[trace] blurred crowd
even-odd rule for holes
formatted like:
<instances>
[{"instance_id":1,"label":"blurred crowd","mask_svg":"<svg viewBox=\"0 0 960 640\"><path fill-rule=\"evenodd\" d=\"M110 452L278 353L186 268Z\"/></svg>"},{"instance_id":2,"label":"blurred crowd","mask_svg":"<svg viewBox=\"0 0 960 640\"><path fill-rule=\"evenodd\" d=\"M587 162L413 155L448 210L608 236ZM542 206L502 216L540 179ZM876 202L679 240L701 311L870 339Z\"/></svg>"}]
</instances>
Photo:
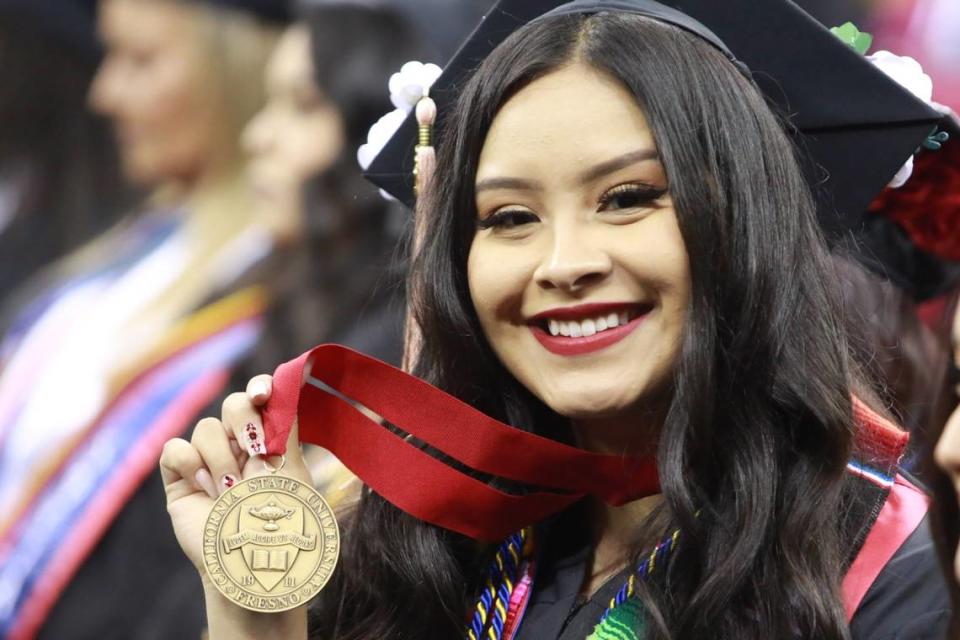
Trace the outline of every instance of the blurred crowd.
<instances>
[{"instance_id":1,"label":"blurred crowd","mask_svg":"<svg viewBox=\"0 0 960 640\"><path fill-rule=\"evenodd\" d=\"M491 3L486 0L155 0L0 0L0 506L0 638L199 638L204 625L199 583L172 536L155 468L162 442L188 431L200 416L217 409L225 394L315 344L337 341L394 364L401 359L404 315L403 269L409 213L363 180L356 155L372 124L392 109L387 81L409 59L442 64ZM837 258L848 282L848 304L872 340L862 347L891 409L917 435L912 463L919 474L928 447L955 405L956 291L883 278ZM934 100L960 110L960 37L960 5L954 0L806 0L799 3L829 26L850 20L875 36L875 46L914 56L934 79ZM332 499L351 482L348 474L317 453L315 471Z\"/></svg>"}]
</instances>

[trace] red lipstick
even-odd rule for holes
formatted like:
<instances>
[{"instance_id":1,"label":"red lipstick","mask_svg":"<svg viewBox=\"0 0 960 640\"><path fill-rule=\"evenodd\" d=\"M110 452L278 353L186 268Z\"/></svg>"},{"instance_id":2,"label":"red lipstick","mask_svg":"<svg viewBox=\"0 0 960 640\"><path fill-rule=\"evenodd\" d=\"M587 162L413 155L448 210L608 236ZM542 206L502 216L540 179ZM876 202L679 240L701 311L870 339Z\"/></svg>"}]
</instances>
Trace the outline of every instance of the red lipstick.
<instances>
[{"instance_id":1,"label":"red lipstick","mask_svg":"<svg viewBox=\"0 0 960 640\"><path fill-rule=\"evenodd\" d=\"M545 311L532 317L529 325L532 333L545 349L555 354L565 356L576 356L595 352L610 346L625 338L637 328L649 314L653 307L634 304L612 303L594 303ZM590 336L573 337L560 335L553 336L544 326L549 320L560 321L566 320L573 321L592 319L615 313L619 315L628 310L631 318L627 323L598 332Z\"/></svg>"}]
</instances>

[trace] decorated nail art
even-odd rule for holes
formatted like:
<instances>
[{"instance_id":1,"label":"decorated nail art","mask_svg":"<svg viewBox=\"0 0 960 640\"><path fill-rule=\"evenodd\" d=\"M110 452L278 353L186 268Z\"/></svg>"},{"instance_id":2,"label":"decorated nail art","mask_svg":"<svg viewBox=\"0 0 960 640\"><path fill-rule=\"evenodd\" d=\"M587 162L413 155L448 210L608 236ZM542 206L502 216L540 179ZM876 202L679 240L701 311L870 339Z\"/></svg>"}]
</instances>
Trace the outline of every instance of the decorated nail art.
<instances>
[{"instance_id":1,"label":"decorated nail art","mask_svg":"<svg viewBox=\"0 0 960 640\"><path fill-rule=\"evenodd\" d=\"M236 484L236 477L231 474L224 474L221 478L221 483L224 487L228 489L232 487Z\"/></svg>"},{"instance_id":2,"label":"decorated nail art","mask_svg":"<svg viewBox=\"0 0 960 640\"><path fill-rule=\"evenodd\" d=\"M251 422L246 424L245 431L244 431L247 442L247 446L248 452L252 455L259 455L265 453L262 431L260 427Z\"/></svg>"}]
</instances>

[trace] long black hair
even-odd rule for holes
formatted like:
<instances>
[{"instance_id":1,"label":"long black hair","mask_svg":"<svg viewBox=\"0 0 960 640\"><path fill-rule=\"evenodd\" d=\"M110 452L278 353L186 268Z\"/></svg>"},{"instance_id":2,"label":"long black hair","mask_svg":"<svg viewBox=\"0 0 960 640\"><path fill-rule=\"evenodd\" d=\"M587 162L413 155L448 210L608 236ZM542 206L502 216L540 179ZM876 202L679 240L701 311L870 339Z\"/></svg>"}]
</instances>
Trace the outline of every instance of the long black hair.
<instances>
[{"instance_id":1,"label":"long black hair","mask_svg":"<svg viewBox=\"0 0 960 640\"><path fill-rule=\"evenodd\" d=\"M415 289L415 316L425 336L415 371L422 378L516 427L563 439L570 425L537 401L503 368L483 336L467 287L467 257L476 228L474 183L480 149L498 109L511 96L537 78L573 61L586 64L617 79L634 95L652 129L667 177L690 264L691 296L667 414L659 436L658 459L664 503L661 515L683 531L683 541L666 569L642 594L651 624L648 633L657 638L845 638L849 636L839 590L846 552L840 541L841 515L845 510L844 469L853 448L851 396L854 377L827 250L818 229L812 201L790 138L755 86L718 51L692 35L649 19L614 13L541 19L517 31L488 57L462 89L457 107L440 125L438 171L418 213L426 217L425 242L414 263L409 285ZM460 636L468 607L477 590L484 553L465 539L414 520L368 491L346 529L343 564L315 608L318 638L450 638ZM638 546L650 539L650 531L637 531Z\"/></svg>"},{"instance_id":2,"label":"long black hair","mask_svg":"<svg viewBox=\"0 0 960 640\"><path fill-rule=\"evenodd\" d=\"M402 347L402 304L401 269L395 262L405 213L399 204L385 201L371 184L363 179L355 151L365 142L369 127L391 107L387 86L389 78L405 61L424 58L424 48L413 25L396 8L347 2L304 3L298 7L299 21L308 28L314 81L320 95L338 111L344 128L344 148L328 169L310 179L305 186L304 232L293 245L282 247L265 267L271 273L270 282L274 299L266 330L251 357L233 376L242 385L252 375L261 373L320 342L347 340L358 318L366 312L375 313L382 304L394 305L384 318L380 330L382 337L352 345L378 358L399 363Z\"/></svg>"}]
</instances>

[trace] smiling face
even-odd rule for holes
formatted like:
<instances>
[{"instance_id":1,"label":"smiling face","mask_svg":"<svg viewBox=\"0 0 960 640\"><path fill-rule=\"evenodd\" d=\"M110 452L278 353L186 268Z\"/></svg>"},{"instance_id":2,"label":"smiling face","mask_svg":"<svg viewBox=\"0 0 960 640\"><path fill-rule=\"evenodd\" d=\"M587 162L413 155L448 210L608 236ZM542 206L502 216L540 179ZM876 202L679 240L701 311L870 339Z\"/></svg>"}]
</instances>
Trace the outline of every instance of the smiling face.
<instances>
[{"instance_id":1,"label":"smiling face","mask_svg":"<svg viewBox=\"0 0 960 640\"><path fill-rule=\"evenodd\" d=\"M299 25L290 28L281 39L269 62L266 73L267 104L251 121L244 131L243 140L245 150L250 156L250 180L261 210L279 229L281 235L292 235L300 229L303 212L302 196L305 183L330 167L343 150L345 134L342 119L336 107L322 96L315 83L310 52L310 36L306 27Z\"/></svg>"},{"instance_id":2,"label":"smiling face","mask_svg":"<svg viewBox=\"0 0 960 640\"><path fill-rule=\"evenodd\" d=\"M579 420L625 417L636 412L666 386L679 349L689 297L688 259L655 143L643 113L632 96L619 82L583 64L573 64L544 76L519 91L498 111L482 148L476 178L477 230L468 259L469 290L483 331L500 360L521 383L559 414Z\"/></svg>"}]
</instances>

